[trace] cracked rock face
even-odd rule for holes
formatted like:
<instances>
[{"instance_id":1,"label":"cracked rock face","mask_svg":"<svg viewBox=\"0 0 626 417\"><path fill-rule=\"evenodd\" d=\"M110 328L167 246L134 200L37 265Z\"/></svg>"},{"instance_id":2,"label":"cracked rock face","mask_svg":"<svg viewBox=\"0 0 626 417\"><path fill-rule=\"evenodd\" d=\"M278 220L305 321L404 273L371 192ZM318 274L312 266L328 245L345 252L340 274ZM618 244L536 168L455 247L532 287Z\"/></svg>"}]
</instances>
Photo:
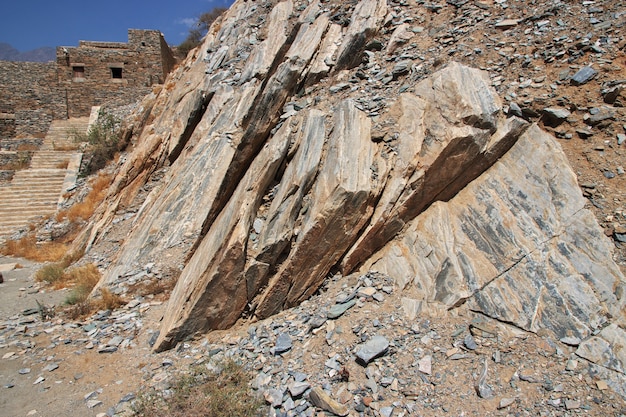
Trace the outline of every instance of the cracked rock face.
<instances>
[{"instance_id":1,"label":"cracked rock face","mask_svg":"<svg viewBox=\"0 0 626 417\"><path fill-rule=\"evenodd\" d=\"M121 167L108 201L86 242L95 242L111 222L117 205L130 201L149 180L156 182L134 219L134 226L99 285L112 286L148 263L162 268L176 258L182 271L168 304L155 349L164 350L195 333L230 327L244 314L263 318L300 303L316 292L329 274L376 270L387 273L405 293L414 317L424 310L454 309L464 303L473 310L532 332L546 329L561 337L586 338L610 322L624 319L623 277L611 258L611 247L585 206L575 177L558 145L549 135L517 116L507 117L486 73L453 62L417 82L422 66L402 59L386 72L381 54L394 54L410 37L405 26L395 30L386 48L367 45L394 20L385 0L368 0L345 6L352 14L344 28L337 25L325 5L312 0L305 8L288 0L280 2L236 2L208 34L203 44L171 77L154 103L135 150ZM157 181L152 173L170 163L166 173ZM580 353L602 358L590 348Z\"/></svg>"},{"instance_id":2,"label":"cracked rock face","mask_svg":"<svg viewBox=\"0 0 626 417\"><path fill-rule=\"evenodd\" d=\"M510 151L488 170L449 201L436 203L410 223L405 231L372 257L365 268L387 273L414 298L451 308L467 302L470 309L529 331L550 330L559 338L570 336L585 338L614 318L622 316L626 300L618 298L624 279L611 258L610 241L603 235L592 214L584 208L584 201L574 175L567 165L564 154L551 136L534 126L524 133Z\"/></svg>"}]
</instances>

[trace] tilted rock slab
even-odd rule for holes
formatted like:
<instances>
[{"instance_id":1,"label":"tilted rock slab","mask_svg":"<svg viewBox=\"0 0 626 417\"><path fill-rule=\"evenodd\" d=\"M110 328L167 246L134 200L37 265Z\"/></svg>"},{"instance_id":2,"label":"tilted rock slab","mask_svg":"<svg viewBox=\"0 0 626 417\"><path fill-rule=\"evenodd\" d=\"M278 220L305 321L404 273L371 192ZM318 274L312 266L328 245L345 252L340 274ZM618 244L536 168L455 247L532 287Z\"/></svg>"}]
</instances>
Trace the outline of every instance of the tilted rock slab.
<instances>
[{"instance_id":1,"label":"tilted rock slab","mask_svg":"<svg viewBox=\"0 0 626 417\"><path fill-rule=\"evenodd\" d=\"M623 319L626 300L623 296L624 278L611 257L612 243L602 232L591 212L584 208L585 200L564 154L554 138L533 125L500 160L448 202L437 202L409 224L404 232L371 258L364 267L389 274L415 298L450 309L465 303L473 310L528 331L551 330L557 338L572 336L584 339L614 320Z\"/></svg>"},{"instance_id":2,"label":"tilted rock slab","mask_svg":"<svg viewBox=\"0 0 626 417\"><path fill-rule=\"evenodd\" d=\"M87 233L76 240L87 247L105 236L117 209L132 201L146 184L155 183L134 220L133 227L98 286L112 286L144 265L171 266L171 256L185 264L169 301L155 349L165 350L194 333L230 327L244 313L262 318L302 302L317 290L330 272L347 274L365 267L387 271L418 305L451 308L465 303L472 309L531 331L546 328L557 334L586 337L620 313L624 300L616 294L624 279L610 257L610 246L587 211L564 157L552 139L519 118L507 118L486 73L453 63L387 101L376 121L360 110L358 84L328 95L328 83L319 87L314 84L327 75L332 83L346 80L347 71L360 64L365 46L392 17L385 0L364 0L352 5L350 24L345 29L334 23L323 3L313 1L302 11L288 0L266 3L237 1L212 27L204 42L169 78L157 96L145 101L131 130L137 137L135 149L121 166L110 193ZM309 86L317 93L300 96ZM158 168L170 165L161 178ZM409 35L397 33L397 43Z\"/></svg>"},{"instance_id":3,"label":"tilted rock slab","mask_svg":"<svg viewBox=\"0 0 626 417\"><path fill-rule=\"evenodd\" d=\"M331 116L314 109L304 110L286 120L269 142L283 141L292 147L271 194L269 207L259 207L265 190L252 185L275 173L258 172L251 167L224 209L211 226L186 267L170 300L156 349L167 349L189 333L230 327L245 309L263 318L303 301L316 291L334 266L348 273L397 234L406 223L439 198L449 198L478 175L507 150L527 127L527 123L519 119L506 119L501 112L500 103L484 73L454 63L416 86L415 94L402 94L388 117L396 117L397 152L388 152L384 144L372 141L371 120L349 99L336 104ZM260 153L251 166L261 169L272 166ZM242 204L249 210L241 216L243 223L231 217ZM252 230L253 222L259 226L258 233ZM236 238L226 229L239 231Z\"/></svg>"}]
</instances>

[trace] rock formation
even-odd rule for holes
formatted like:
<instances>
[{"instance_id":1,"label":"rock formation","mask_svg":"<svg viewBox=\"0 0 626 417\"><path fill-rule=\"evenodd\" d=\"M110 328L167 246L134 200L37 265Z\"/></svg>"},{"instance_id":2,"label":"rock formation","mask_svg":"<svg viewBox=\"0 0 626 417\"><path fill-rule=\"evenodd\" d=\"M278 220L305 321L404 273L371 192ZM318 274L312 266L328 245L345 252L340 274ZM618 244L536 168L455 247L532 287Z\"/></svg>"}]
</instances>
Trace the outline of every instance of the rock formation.
<instances>
[{"instance_id":1,"label":"rock formation","mask_svg":"<svg viewBox=\"0 0 626 417\"><path fill-rule=\"evenodd\" d=\"M244 314L263 318L310 298L329 275L376 270L388 274L421 311L453 309L465 303L475 311L532 332L544 329L559 337L592 338L580 347L581 355L597 363L614 357L621 365L610 368L623 373L624 351L612 350L624 324L624 277L611 258L610 244L585 206L580 189L561 149L551 136L520 118L507 115L485 72L453 62L424 78L419 65L409 60L397 60L383 71L384 54L393 54L411 35L398 23L385 50L374 42L396 16L385 0L364 0L348 7L351 14L344 28L323 2L312 1L306 6L287 0L280 2L236 3L212 28L201 47L174 72L158 95L146 98L133 126L137 146L121 166L108 198L88 233L77 241L88 247L104 235L116 212L153 183L130 232L99 286L113 286L145 265L163 266L180 263L182 271L169 301L155 350L165 350L194 333L230 327ZM389 85L384 94L367 85Z\"/></svg>"}]
</instances>

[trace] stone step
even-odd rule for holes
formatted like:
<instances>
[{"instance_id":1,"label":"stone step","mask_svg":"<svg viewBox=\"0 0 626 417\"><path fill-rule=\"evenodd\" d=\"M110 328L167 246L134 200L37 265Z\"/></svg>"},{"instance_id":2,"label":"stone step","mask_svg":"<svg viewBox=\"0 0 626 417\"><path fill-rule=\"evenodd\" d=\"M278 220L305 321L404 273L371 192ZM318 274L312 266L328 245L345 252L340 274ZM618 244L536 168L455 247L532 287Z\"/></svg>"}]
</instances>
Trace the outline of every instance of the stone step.
<instances>
[{"instance_id":1,"label":"stone step","mask_svg":"<svg viewBox=\"0 0 626 417\"><path fill-rule=\"evenodd\" d=\"M36 219L54 214L58 206L58 202L65 190L75 183L82 155L78 152L54 150L55 147L78 147L71 136L78 132L86 133L90 118L86 118L53 121L49 131L40 150L34 153L31 159L31 164L29 169L17 171L8 185L0 186L0 241Z\"/></svg>"},{"instance_id":2,"label":"stone step","mask_svg":"<svg viewBox=\"0 0 626 417\"><path fill-rule=\"evenodd\" d=\"M27 193L34 190L38 190L55 189L60 187L63 183L64 178L57 178L55 179L34 179L31 181L19 181L9 186L11 191L20 193L25 192Z\"/></svg>"},{"instance_id":3,"label":"stone step","mask_svg":"<svg viewBox=\"0 0 626 417\"><path fill-rule=\"evenodd\" d=\"M12 209L20 207L43 207L52 205L56 205L58 201L58 196L51 194L44 196L36 196L28 199L28 203L24 203L24 198L21 198L18 196L11 197L6 199L2 197L2 201L0 203L0 211Z\"/></svg>"},{"instance_id":4,"label":"stone step","mask_svg":"<svg viewBox=\"0 0 626 417\"><path fill-rule=\"evenodd\" d=\"M26 211L20 216L14 216L3 218L2 225L10 225L22 222L29 219L33 218L47 215L51 215L55 213L54 209L49 208L45 210L42 209L38 210L34 210L26 212Z\"/></svg>"}]
</instances>

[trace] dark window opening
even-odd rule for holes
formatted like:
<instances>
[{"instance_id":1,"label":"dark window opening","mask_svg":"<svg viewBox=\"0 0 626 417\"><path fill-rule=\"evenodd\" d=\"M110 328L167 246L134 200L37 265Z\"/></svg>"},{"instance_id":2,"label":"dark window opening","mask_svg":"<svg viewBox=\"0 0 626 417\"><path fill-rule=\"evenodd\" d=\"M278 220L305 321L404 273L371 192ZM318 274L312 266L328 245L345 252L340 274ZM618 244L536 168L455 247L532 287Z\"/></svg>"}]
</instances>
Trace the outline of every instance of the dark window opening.
<instances>
[{"instance_id":1,"label":"dark window opening","mask_svg":"<svg viewBox=\"0 0 626 417\"><path fill-rule=\"evenodd\" d=\"M114 79L122 79L122 68L118 68L112 67L111 70L111 77Z\"/></svg>"},{"instance_id":2,"label":"dark window opening","mask_svg":"<svg viewBox=\"0 0 626 417\"><path fill-rule=\"evenodd\" d=\"M85 74L85 67L83 66L74 66L72 67L73 73L73 78L76 79L80 79L84 78Z\"/></svg>"}]
</instances>

